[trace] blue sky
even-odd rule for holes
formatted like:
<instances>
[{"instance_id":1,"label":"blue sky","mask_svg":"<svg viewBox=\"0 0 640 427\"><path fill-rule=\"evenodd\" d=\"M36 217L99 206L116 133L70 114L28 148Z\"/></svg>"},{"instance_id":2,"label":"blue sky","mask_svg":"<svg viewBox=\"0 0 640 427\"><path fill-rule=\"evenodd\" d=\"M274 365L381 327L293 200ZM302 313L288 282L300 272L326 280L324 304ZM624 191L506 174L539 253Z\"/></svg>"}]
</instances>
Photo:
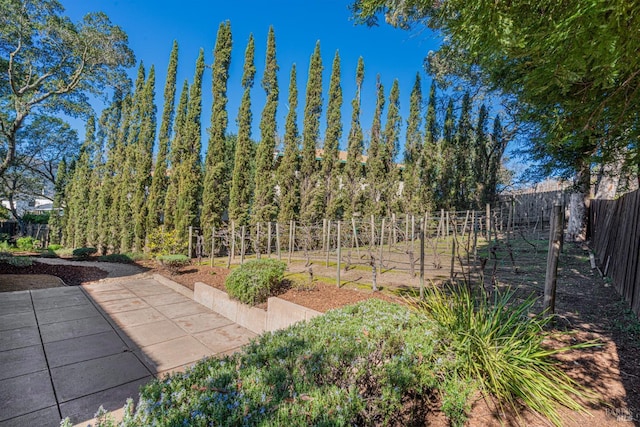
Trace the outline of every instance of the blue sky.
<instances>
[{"instance_id":1,"label":"blue sky","mask_svg":"<svg viewBox=\"0 0 640 427\"><path fill-rule=\"evenodd\" d=\"M340 53L342 70L343 108L343 135L341 148L345 148L351 113L350 103L355 93L355 70L358 58L362 56L365 62L365 77L362 96L363 113L361 119L365 133L370 128L375 104L375 75L379 73L387 97L394 79L399 79L403 123L408 115L409 95L417 72L421 74L424 98L428 95L430 80L424 71L423 61L429 50L436 50L439 40L426 30L409 32L393 28L386 24L372 28L354 24L348 9L349 0L275 0L271 1L249 0L214 1L198 0L179 1L171 0L61 0L68 16L76 23L88 12L103 11L128 34L130 46L136 54L137 61L143 61L147 68L153 64L156 69L156 101L159 117L162 104L162 94L170 50L174 39L179 42L178 90L185 79L192 80L195 60L201 47L205 50L205 62L212 64L216 33L220 23L227 20L231 22L233 46L228 93L229 132L236 133L235 121L242 93L240 84L244 53L250 32L254 34L256 45L256 83L252 92L252 100L254 117L253 138L259 139L258 123L264 102L264 92L259 84L264 68L267 35L270 24L274 27L276 38L276 52L279 68L280 103L278 110L278 133L283 136L287 105L289 74L293 63L297 68L299 97L298 115L301 125L304 106L304 95L310 56L319 39L323 63L324 107L326 111L327 92L332 60L337 49ZM203 90L203 134L210 123L211 95L211 71L206 69ZM129 71L134 78L137 66ZM325 118L323 114L321 128L323 133ZM97 102L94 106L98 110L103 107ZM204 136L203 147L208 142Z\"/></svg>"}]
</instances>

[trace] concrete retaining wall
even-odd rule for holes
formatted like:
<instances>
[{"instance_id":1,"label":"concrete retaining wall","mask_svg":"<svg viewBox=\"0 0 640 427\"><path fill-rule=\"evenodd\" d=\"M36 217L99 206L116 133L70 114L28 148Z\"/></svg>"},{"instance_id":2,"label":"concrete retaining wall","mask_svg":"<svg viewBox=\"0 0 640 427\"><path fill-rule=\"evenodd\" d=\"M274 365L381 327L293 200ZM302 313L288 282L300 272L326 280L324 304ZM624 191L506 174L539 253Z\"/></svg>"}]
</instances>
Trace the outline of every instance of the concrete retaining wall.
<instances>
[{"instance_id":1,"label":"concrete retaining wall","mask_svg":"<svg viewBox=\"0 0 640 427\"><path fill-rule=\"evenodd\" d=\"M248 329L254 332L259 333L281 329L300 321L308 320L323 313L274 297L268 298L267 310L260 309L246 305L232 299L224 292L200 282L196 282L194 286L193 299L197 302Z\"/></svg>"}]
</instances>

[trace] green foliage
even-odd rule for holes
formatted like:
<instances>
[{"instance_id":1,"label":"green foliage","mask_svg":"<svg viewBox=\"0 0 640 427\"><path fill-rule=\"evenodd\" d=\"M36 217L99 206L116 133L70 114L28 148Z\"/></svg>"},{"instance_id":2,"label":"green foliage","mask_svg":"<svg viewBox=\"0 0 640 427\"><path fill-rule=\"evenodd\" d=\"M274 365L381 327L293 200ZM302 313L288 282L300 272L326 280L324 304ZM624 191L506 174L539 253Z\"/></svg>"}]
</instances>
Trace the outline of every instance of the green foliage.
<instances>
[{"instance_id":1,"label":"green foliage","mask_svg":"<svg viewBox=\"0 0 640 427\"><path fill-rule=\"evenodd\" d=\"M253 86L255 74L254 55L255 48L253 35L251 34L245 51L244 66L242 81L244 90L241 104L239 108L237 121L238 125L238 132L234 157L234 164L229 207L229 219L236 221L236 225L248 225L253 190L254 178L253 158L255 149L251 137L252 116L250 91Z\"/></svg>"},{"instance_id":2,"label":"green foliage","mask_svg":"<svg viewBox=\"0 0 640 427\"><path fill-rule=\"evenodd\" d=\"M97 253L97 248L89 247L84 247L80 248L77 248L72 251L72 254L75 260L87 260L93 255Z\"/></svg>"},{"instance_id":3,"label":"green foliage","mask_svg":"<svg viewBox=\"0 0 640 427\"><path fill-rule=\"evenodd\" d=\"M163 231L162 227L149 232L147 238L147 251L152 257L156 257L159 255L166 255L180 253L186 253L188 249L188 243L180 234L177 230Z\"/></svg>"},{"instance_id":4,"label":"green foliage","mask_svg":"<svg viewBox=\"0 0 640 427\"><path fill-rule=\"evenodd\" d=\"M212 68L212 94L213 98L211 114L211 124L209 130L209 138L205 164L203 188L203 203L201 219L201 229L210 231L213 226L220 227L224 211L228 208L230 193L230 178L232 165L227 163L226 134L228 122L227 104L228 100L227 89L231 59L232 43L232 35L230 21L220 23L218 29L214 51L214 62Z\"/></svg>"},{"instance_id":5,"label":"green foliage","mask_svg":"<svg viewBox=\"0 0 640 427\"><path fill-rule=\"evenodd\" d=\"M344 199L341 194L340 187L340 171L339 142L342 136L342 122L341 109L343 101L341 83L341 78L340 57L337 50L333 61L329 89L327 111L327 120L322 159L321 179L324 183L325 192L324 203L325 209L323 218L338 219L342 218L344 209L343 204Z\"/></svg>"},{"instance_id":6,"label":"green foliage","mask_svg":"<svg viewBox=\"0 0 640 427\"><path fill-rule=\"evenodd\" d=\"M42 250L40 254L40 257L45 258L57 258L59 257L57 253L53 250L48 248L43 250Z\"/></svg>"},{"instance_id":7,"label":"green foliage","mask_svg":"<svg viewBox=\"0 0 640 427\"><path fill-rule=\"evenodd\" d=\"M58 244L51 244L46 248L49 250L54 251L58 250L62 248L62 245Z\"/></svg>"},{"instance_id":8,"label":"green foliage","mask_svg":"<svg viewBox=\"0 0 640 427\"><path fill-rule=\"evenodd\" d=\"M22 220L27 223L38 224L48 224L50 218L50 214L49 213L37 214L30 213L26 213L22 216Z\"/></svg>"},{"instance_id":9,"label":"green foliage","mask_svg":"<svg viewBox=\"0 0 640 427\"><path fill-rule=\"evenodd\" d=\"M345 188L345 218L351 217L356 213L362 213L363 207L363 192L360 188L363 176L362 159L364 141L362 127L360 122L361 100L361 90L364 77L364 62L362 57L359 57L356 72L356 93L351 103L352 107L351 124L348 137L347 158L344 170L345 178L344 182Z\"/></svg>"},{"instance_id":10,"label":"green foliage","mask_svg":"<svg viewBox=\"0 0 640 427\"><path fill-rule=\"evenodd\" d=\"M15 267L27 267L32 265L33 261L31 257L25 256L13 256L13 255L0 252L0 263L4 262Z\"/></svg>"},{"instance_id":11,"label":"green foliage","mask_svg":"<svg viewBox=\"0 0 640 427\"><path fill-rule=\"evenodd\" d=\"M178 273L182 267L189 265L191 263L191 259L185 255L179 254L171 254L167 255L161 255L156 258L166 269L170 271L171 275L174 275Z\"/></svg>"},{"instance_id":12,"label":"green foliage","mask_svg":"<svg viewBox=\"0 0 640 427\"><path fill-rule=\"evenodd\" d=\"M243 264L228 275L225 281L225 286L229 295L246 304L253 305L259 304L266 301L272 291L283 278L286 267L286 263L272 259L260 259L249 261Z\"/></svg>"},{"instance_id":13,"label":"green foliage","mask_svg":"<svg viewBox=\"0 0 640 427\"><path fill-rule=\"evenodd\" d=\"M17 239L16 241L16 245L18 249L18 250L25 251L30 251L34 249L35 247L39 245L39 241L34 238L30 236L25 236L27 237L22 237Z\"/></svg>"},{"instance_id":14,"label":"green foliage","mask_svg":"<svg viewBox=\"0 0 640 427\"><path fill-rule=\"evenodd\" d=\"M279 68L276 59L276 49L275 34L272 25L269 29L267 44L266 63L262 83L266 96L266 102L263 110L260 124L261 138L256 151L255 191L252 211L252 223L273 221L276 217L277 209L275 202L274 179L274 163L273 154L276 147L277 125L276 118L279 95L277 76Z\"/></svg>"},{"instance_id":15,"label":"green foliage","mask_svg":"<svg viewBox=\"0 0 640 427\"><path fill-rule=\"evenodd\" d=\"M368 156L366 167L366 177L368 196L366 208L366 213L372 215L381 216L385 216L387 212L387 205L385 200L386 192L385 190L388 183L386 180L384 156L384 147L382 139L382 114L385 102L384 95L384 88L380 81L380 76L377 74L376 81L377 95L376 104L367 154Z\"/></svg>"},{"instance_id":16,"label":"green foliage","mask_svg":"<svg viewBox=\"0 0 640 427\"><path fill-rule=\"evenodd\" d=\"M454 381L477 383L481 390L495 396L500 403L517 411L517 405L523 404L547 418L556 425L562 424L555 405L560 404L571 410L585 412L584 408L576 401L574 397L587 398L587 394L559 368L557 361L553 356L570 350L595 345L590 343L561 347L547 347L544 342L552 335L544 330L552 317L530 317L531 309L535 301L532 297L520 303L513 302L513 292L497 293L491 302L482 296L476 298L466 287L443 290L434 287L427 290L425 301L414 302L418 310L434 320L441 326L444 334L442 338L455 356L457 369L451 375L460 377Z\"/></svg>"},{"instance_id":17,"label":"green foliage","mask_svg":"<svg viewBox=\"0 0 640 427\"><path fill-rule=\"evenodd\" d=\"M133 259L129 256L126 254L110 254L108 255L103 255L99 257L98 256L98 261L104 262L115 263L124 263L126 264L133 263Z\"/></svg>"}]
</instances>

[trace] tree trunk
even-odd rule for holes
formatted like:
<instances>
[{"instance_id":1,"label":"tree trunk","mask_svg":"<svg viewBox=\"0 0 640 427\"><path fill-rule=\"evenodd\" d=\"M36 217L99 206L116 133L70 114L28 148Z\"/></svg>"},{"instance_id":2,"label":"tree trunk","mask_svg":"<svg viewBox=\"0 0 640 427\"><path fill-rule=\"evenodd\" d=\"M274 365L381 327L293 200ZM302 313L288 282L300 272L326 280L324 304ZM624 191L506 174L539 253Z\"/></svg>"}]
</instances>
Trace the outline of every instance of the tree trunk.
<instances>
[{"instance_id":1,"label":"tree trunk","mask_svg":"<svg viewBox=\"0 0 640 427\"><path fill-rule=\"evenodd\" d=\"M569 209L569 219L567 227L567 241L585 241L587 234L587 221L591 195L590 192L590 172L589 165L585 163L576 174L576 183L573 191L570 196Z\"/></svg>"}]
</instances>

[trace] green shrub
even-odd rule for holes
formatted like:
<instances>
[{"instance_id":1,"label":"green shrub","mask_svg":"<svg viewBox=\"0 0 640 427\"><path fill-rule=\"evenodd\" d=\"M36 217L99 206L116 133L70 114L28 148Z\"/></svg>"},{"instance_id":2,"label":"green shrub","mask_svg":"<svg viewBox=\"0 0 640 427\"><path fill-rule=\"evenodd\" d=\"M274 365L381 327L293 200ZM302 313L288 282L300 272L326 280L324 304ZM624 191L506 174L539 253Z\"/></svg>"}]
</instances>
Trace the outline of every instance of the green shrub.
<instances>
[{"instance_id":1,"label":"green shrub","mask_svg":"<svg viewBox=\"0 0 640 427\"><path fill-rule=\"evenodd\" d=\"M496 293L492 302L482 296L474 297L467 287L449 288L444 291L434 287L427 290L425 301L415 303L418 310L436 321L442 328L444 341L448 343L456 360L456 375L461 375L455 382L461 381L477 383L481 390L495 396L501 404L517 411L518 405L523 404L547 418L555 424L560 426L561 420L555 407L558 403L572 410L587 412L573 397L589 398L586 393L558 367L558 362L553 356L570 350L596 345L591 342L571 346L547 348L544 342L551 336L545 329L551 317L530 316L535 299L531 298L519 303L513 301L513 292Z\"/></svg>"},{"instance_id":2,"label":"green shrub","mask_svg":"<svg viewBox=\"0 0 640 427\"><path fill-rule=\"evenodd\" d=\"M179 233L177 230L167 231L163 231L160 227L148 234L147 239L146 251L151 254L152 257L156 257L159 255L168 255L173 254L186 253L188 249L188 242L184 239L181 238Z\"/></svg>"},{"instance_id":3,"label":"green shrub","mask_svg":"<svg viewBox=\"0 0 640 427\"><path fill-rule=\"evenodd\" d=\"M133 261L128 255L124 254L117 254L113 254L105 255L98 257L98 260L102 262L119 263L133 263Z\"/></svg>"},{"instance_id":4,"label":"green shrub","mask_svg":"<svg viewBox=\"0 0 640 427\"><path fill-rule=\"evenodd\" d=\"M30 236L25 236L27 237L22 237L17 239L16 241L16 245L19 250L24 251L32 251L39 243L37 240Z\"/></svg>"},{"instance_id":5,"label":"green shrub","mask_svg":"<svg viewBox=\"0 0 640 427\"><path fill-rule=\"evenodd\" d=\"M53 250L49 248L45 249L40 252L40 256L44 258L58 258L58 254Z\"/></svg>"},{"instance_id":6,"label":"green shrub","mask_svg":"<svg viewBox=\"0 0 640 427\"><path fill-rule=\"evenodd\" d=\"M22 216L22 220L26 223L39 224L48 224L50 217L50 213L36 214L31 213L27 213Z\"/></svg>"},{"instance_id":7,"label":"green shrub","mask_svg":"<svg viewBox=\"0 0 640 427\"><path fill-rule=\"evenodd\" d=\"M225 286L229 295L246 304L254 305L259 304L267 300L275 286L282 280L287 265L283 262L272 259L262 259L258 260L252 260L243 264L229 274L225 281Z\"/></svg>"},{"instance_id":8,"label":"green shrub","mask_svg":"<svg viewBox=\"0 0 640 427\"><path fill-rule=\"evenodd\" d=\"M81 248L77 248L72 251L72 254L75 260L87 260L93 255L97 253L97 248L89 247L85 247Z\"/></svg>"},{"instance_id":9,"label":"green shrub","mask_svg":"<svg viewBox=\"0 0 640 427\"><path fill-rule=\"evenodd\" d=\"M59 244L51 244L46 248L52 251L56 251L61 249L63 246Z\"/></svg>"},{"instance_id":10,"label":"green shrub","mask_svg":"<svg viewBox=\"0 0 640 427\"><path fill-rule=\"evenodd\" d=\"M27 267L33 265L33 261L31 257L25 256L14 256L10 254L0 253L0 261L16 267Z\"/></svg>"},{"instance_id":11,"label":"green shrub","mask_svg":"<svg viewBox=\"0 0 640 427\"><path fill-rule=\"evenodd\" d=\"M162 255L156 258L172 275L177 274L181 268L190 264L191 260L186 255L178 254L172 254L168 255Z\"/></svg>"},{"instance_id":12,"label":"green shrub","mask_svg":"<svg viewBox=\"0 0 640 427\"><path fill-rule=\"evenodd\" d=\"M10 253L12 249L13 249L10 243L6 240L0 240L0 252Z\"/></svg>"}]
</instances>

